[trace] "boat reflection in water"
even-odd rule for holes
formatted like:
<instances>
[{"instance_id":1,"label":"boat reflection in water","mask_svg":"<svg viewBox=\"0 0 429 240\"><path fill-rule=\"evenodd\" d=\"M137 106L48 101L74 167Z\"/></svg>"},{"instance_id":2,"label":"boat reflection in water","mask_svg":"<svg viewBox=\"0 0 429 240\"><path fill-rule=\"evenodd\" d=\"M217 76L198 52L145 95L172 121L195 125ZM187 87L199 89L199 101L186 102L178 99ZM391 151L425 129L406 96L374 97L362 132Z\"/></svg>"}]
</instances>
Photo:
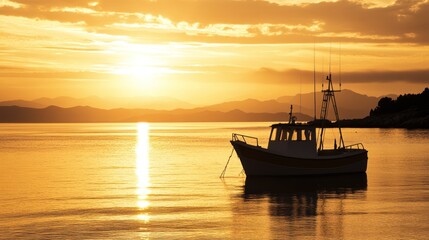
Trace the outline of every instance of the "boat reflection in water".
<instances>
[{"instance_id":1,"label":"boat reflection in water","mask_svg":"<svg viewBox=\"0 0 429 240\"><path fill-rule=\"evenodd\" d=\"M308 176L286 177L247 177L245 183L245 196L248 194L263 194L274 195L293 194L309 192L326 193L336 193L341 194L354 193L355 191L366 190L367 186L367 177L366 173L358 173L354 174L331 175L317 176Z\"/></svg>"},{"instance_id":2,"label":"boat reflection in water","mask_svg":"<svg viewBox=\"0 0 429 240\"><path fill-rule=\"evenodd\" d=\"M356 231L359 225L359 214L354 205L358 199L366 199L367 179L366 173L357 173L357 174L298 177L247 177L246 179L241 203L235 206L235 220L240 222L246 209L250 211L255 223L248 221L248 227L252 227L269 229L266 238L303 237L329 238L340 239L347 236L349 232Z\"/></svg>"}]
</instances>

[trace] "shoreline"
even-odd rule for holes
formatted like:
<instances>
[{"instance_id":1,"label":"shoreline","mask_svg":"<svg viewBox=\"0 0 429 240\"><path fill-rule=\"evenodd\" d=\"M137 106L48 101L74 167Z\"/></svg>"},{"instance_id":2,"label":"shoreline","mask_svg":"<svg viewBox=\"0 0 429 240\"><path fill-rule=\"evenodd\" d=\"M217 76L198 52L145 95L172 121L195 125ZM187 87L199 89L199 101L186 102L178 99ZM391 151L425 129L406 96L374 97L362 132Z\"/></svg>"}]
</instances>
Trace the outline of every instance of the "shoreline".
<instances>
[{"instance_id":1,"label":"shoreline","mask_svg":"<svg viewBox=\"0 0 429 240\"><path fill-rule=\"evenodd\" d=\"M40 122L31 121L9 122L0 122L0 124L63 124L116 124L114 123L121 124L149 123L241 123L239 122L246 123L269 122L273 123L277 123L280 121L272 120L262 121L256 120L254 121L250 120L245 121L72 121L52 122L48 121ZM375 128L384 129L406 129L410 130L425 129L429 129L429 126L416 126L404 125L396 126L377 124L364 125L362 122L362 119L355 119L351 120L347 119L345 120L340 120L340 125L333 123L327 124L322 127L326 128L336 128L339 126L344 129L347 128L354 128L371 129ZM316 124L316 127L322 128L321 124Z\"/></svg>"}]
</instances>

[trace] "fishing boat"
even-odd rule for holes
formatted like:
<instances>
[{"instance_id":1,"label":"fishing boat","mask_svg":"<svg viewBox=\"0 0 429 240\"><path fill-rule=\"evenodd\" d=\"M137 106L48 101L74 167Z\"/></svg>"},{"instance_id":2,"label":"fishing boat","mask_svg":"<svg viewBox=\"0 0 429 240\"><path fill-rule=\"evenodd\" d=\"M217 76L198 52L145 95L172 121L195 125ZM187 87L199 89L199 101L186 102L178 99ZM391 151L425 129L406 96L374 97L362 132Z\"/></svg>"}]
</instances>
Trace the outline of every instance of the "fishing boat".
<instances>
[{"instance_id":1,"label":"fishing boat","mask_svg":"<svg viewBox=\"0 0 429 240\"><path fill-rule=\"evenodd\" d=\"M292 105L289 115L289 122L272 124L267 148L260 146L258 138L235 133L232 134L231 143L240 160L246 175L249 176L281 176L314 175L339 174L350 173L362 173L366 172L368 159L367 155L368 151L364 147L362 143L358 143L350 145L345 145L341 128L339 125L339 115L335 97L335 93L342 90L334 90L331 74L326 77L327 85L327 89L323 90L323 98L320 119L316 121L316 116L313 122L303 123L297 122L292 112ZM334 123L339 131L339 145L335 139L333 149L325 148L324 142L326 126L326 122L332 123L327 119L328 109L331 102L332 104L336 120ZM315 133L319 130L319 134ZM315 138L319 135L319 139Z\"/></svg>"}]
</instances>

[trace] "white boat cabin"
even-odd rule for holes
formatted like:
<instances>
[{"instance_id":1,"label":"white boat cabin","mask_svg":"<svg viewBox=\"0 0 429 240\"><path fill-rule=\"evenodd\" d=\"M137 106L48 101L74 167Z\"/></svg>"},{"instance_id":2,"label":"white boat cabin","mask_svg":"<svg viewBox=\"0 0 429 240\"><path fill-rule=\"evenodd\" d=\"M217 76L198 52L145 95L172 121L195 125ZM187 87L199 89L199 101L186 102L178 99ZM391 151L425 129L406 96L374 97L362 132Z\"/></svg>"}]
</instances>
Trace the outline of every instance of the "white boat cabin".
<instances>
[{"instance_id":1,"label":"white boat cabin","mask_svg":"<svg viewBox=\"0 0 429 240\"><path fill-rule=\"evenodd\" d=\"M316 129L314 126L303 124L285 124L279 123L271 126L271 132L268 145L268 150L276 153L282 155L286 155L292 157L317 157L317 152Z\"/></svg>"}]
</instances>

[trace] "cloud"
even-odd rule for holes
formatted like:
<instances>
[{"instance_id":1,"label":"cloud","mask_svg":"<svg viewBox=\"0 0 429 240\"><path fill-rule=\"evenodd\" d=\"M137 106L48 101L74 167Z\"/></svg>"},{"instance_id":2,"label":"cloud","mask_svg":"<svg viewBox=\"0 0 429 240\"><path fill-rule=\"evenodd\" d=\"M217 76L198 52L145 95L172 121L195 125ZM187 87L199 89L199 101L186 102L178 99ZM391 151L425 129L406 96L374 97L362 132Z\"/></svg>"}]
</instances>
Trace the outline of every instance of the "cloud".
<instances>
[{"instance_id":1,"label":"cloud","mask_svg":"<svg viewBox=\"0 0 429 240\"><path fill-rule=\"evenodd\" d=\"M0 66L0 79L6 79L12 81L16 79L32 79L30 80L39 79L55 79L63 81L63 80L74 81L86 81L90 80L95 81L107 81L112 78L112 74L105 73L85 71L42 71L35 69L16 67Z\"/></svg>"},{"instance_id":2,"label":"cloud","mask_svg":"<svg viewBox=\"0 0 429 240\"><path fill-rule=\"evenodd\" d=\"M368 82L377 83L386 83L399 82L429 84L429 69L418 69L416 70L390 71L378 71L356 72L346 72L343 76L344 82L357 83L370 83Z\"/></svg>"},{"instance_id":3,"label":"cloud","mask_svg":"<svg viewBox=\"0 0 429 240\"><path fill-rule=\"evenodd\" d=\"M376 71L372 70L368 71L346 72L341 73L341 81L344 83L389 83L400 82L420 84L429 84L429 69L418 69L414 70L388 71ZM292 69L281 71L268 68L262 68L257 71L249 75L245 80L249 81L267 84L313 84L313 71L300 70L296 69ZM318 84L327 77L323 73L317 72L316 75L316 80ZM339 73L332 73L333 80L337 83L339 82Z\"/></svg>"},{"instance_id":4,"label":"cloud","mask_svg":"<svg viewBox=\"0 0 429 240\"><path fill-rule=\"evenodd\" d=\"M96 1L97 4L81 0L75 1L61 0L57 1L41 0L30 1L16 0L0 8L0 14L53 20L62 22L85 23L89 30L112 34L129 34L133 36L146 36L156 34L160 35L152 39L168 39L176 41L230 42L253 43L278 43L320 41L377 42L403 42L425 44L429 43L429 17L429 1L398 1L391 5L374 7L370 5L353 1L322 2L294 5L286 5L270 1L244 0L240 1L236 0L143 0L139 1L131 0L112 0Z\"/></svg>"}]
</instances>

